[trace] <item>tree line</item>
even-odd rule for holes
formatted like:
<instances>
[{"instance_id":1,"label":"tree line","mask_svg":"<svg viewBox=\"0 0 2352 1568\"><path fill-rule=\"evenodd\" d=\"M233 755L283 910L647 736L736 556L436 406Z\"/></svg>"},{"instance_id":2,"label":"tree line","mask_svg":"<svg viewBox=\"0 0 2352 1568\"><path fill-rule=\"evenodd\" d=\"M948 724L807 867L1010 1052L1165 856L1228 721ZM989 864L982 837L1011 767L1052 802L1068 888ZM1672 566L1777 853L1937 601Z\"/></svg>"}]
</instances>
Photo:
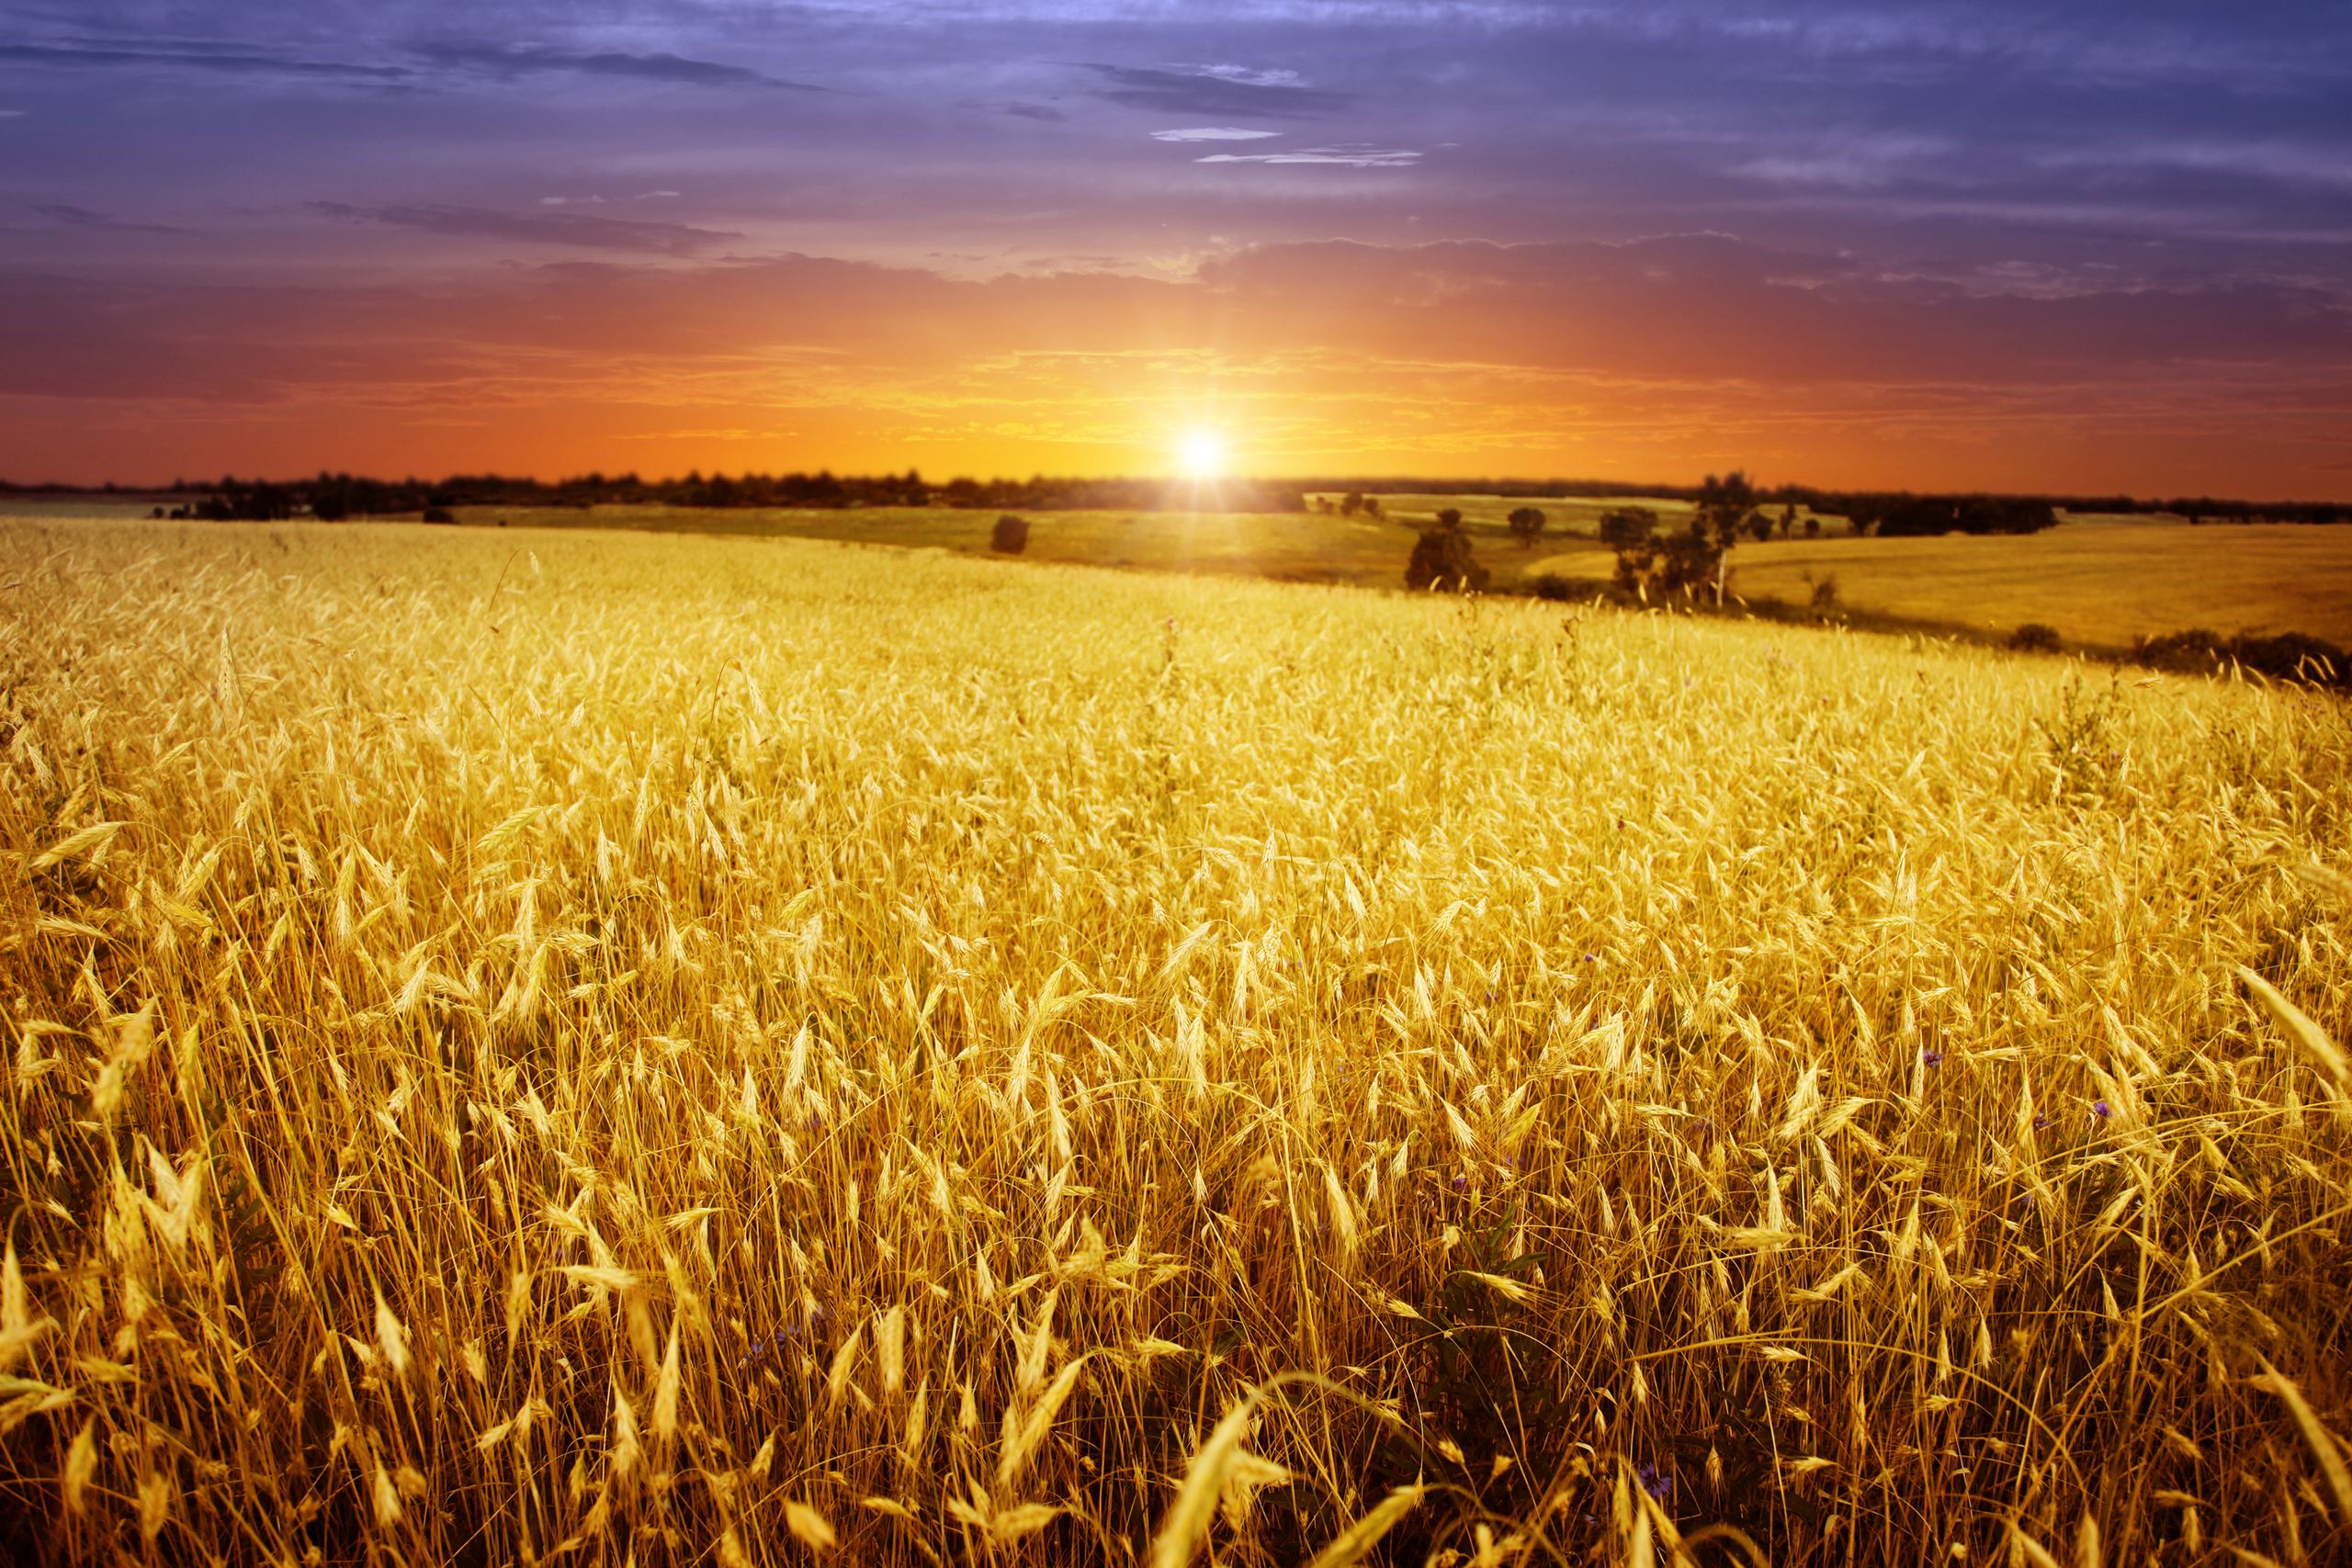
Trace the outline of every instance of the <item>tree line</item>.
<instances>
[{"instance_id":1,"label":"tree line","mask_svg":"<svg viewBox=\"0 0 2352 1568\"><path fill-rule=\"evenodd\" d=\"M492 474L393 479L330 472L301 479L175 480L164 493L184 498L164 514L205 520L277 521L306 514L326 521L452 512L459 506L586 508L597 505L662 505L701 508L839 509L880 507L1294 513L1306 510L1305 493L1291 484L1233 479L1214 482L1147 479L956 479L933 485L916 471L844 477L821 469L815 472L702 474L649 479L636 473L590 473L551 481Z\"/></svg>"},{"instance_id":2,"label":"tree line","mask_svg":"<svg viewBox=\"0 0 2352 1568\"><path fill-rule=\"evenodd\" d=\"M955 479L934 485L915 470L854 477L819 471L687 474L656 479L594 471L553 480L489 474L390 479L326 471L308 479L177 479L166 488L181 515L267 521L303 514L337 518L407 514L461 506L574 507L610 504L827 509L865 506L944 506L980 509L1260 512L1297 513L1310 507L1379 518L1386 494L1476 494L1526 500L1644 496L1704 504L1710 480L1695 486L1619 480L1338 477L1207 482L1125 478ZM2174 513L2198 524L2352 523L2352 502L2248 501L2229 499L1852 491L1789 483L1753 490L1752 505L1778 521L1801 512L1849 519L1854 530L1891 536L1947 533L2025 533L2052 525L2061 512L2124 514ZM153 494L153 489L109 483L96 488L0 482L1 493ZM1343 496L1346 501L1308 502L1307 497Z\"/></svg>"}]
</instances>

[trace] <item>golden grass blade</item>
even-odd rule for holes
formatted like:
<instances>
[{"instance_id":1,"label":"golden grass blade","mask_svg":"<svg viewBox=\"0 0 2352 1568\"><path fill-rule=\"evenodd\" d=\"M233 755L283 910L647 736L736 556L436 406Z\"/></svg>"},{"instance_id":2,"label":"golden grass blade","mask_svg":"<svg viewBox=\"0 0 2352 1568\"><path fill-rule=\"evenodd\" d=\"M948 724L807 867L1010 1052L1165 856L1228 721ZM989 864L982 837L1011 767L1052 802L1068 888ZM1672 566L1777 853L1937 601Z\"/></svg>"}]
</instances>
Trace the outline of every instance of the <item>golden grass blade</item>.
<instances>
[{"instance_id":1,"label":"golden grass blade","mask_svg":"<svg viewBox=\"0 0 2352 1568\"><path fill-rule=\"evenodd\" d=\"M96 1469L97 1458L94 1437L95 1420L85 1420L70 1445L61 1475L62 1497L68 1510L78 1516L85 1511L85 1494Z\"/></svg>"},{"instance_id":2,"label":"golden grass blade","mask_svg":"<svg viewBox=\"0 0 2352 1568\"><path fill-rule=\"evenodd\" d=\"M2236 970L2239 977L2274 1019L2339 1085L2352 1084L2352 1064L2319 1026L2254 971L2242 965Z\"/></svg>"},{"instance_id":3,"label":"golden grass blade","mask_svg":"<svg viewBox=\"0 0 2352 1568\"><path fill-rule=\"evenodd\" d=\"M793 1499L786 1499L782 1506L786 1528L795 1538L813 1551L820 1553L830 1552L839 1545L838 1538L832 1527L823 1515L808 1504Z\"/></svg>"},{"instance_id":4,"label":"golden grass blade","mask_svg":"<svg viewBox=\"0 0 2352 1568\"><path fill-rule=\"evenodd\" d=\"M1191 1458L1184 1479L1152 1543L1150 1568L1186 1568L1213 1518L1254 1411L1254 1401L1244 1400L1228 1412Z\"/></svg>"},{"instance_id":5,"label":"golden grass blade","mask_svg":"<svg viewBox=\"0 0 2352 1568\"><path fill-rule=\"evenodd\" d=\"M30 868L37 872L53 868L69 860L78 859L93 854L109 843L128 824L124 819L100 822L75 831L31 858Z\"/></svg>"},{"instance_id":6,"label":"golden grass blade","mask_svg":"<svg viewBox=\"0 0 2352 1568\"><path fill-rule=\"evenodd\" d=\"M1424 1486L1397 1487L1370 1511L1342 1530L1312 1559L1307 1568L1351 1568L1367 1555L1397 1522L1420 1504L1428 1490Z\"/></svg>"},{"instance_id":7,"label":"golden grass blade","mask_svg":"<svg viewBox=\"0 0 2352 1568\"><path fill-rule=\"evenodd\" d=\"M2266 1358L2256 1356L2264 1371L2256 1384L2278 1395L2287 1404L2304 1439L2320 1464L2334 1500L2339 1524L2352 1525L2352 1472L2338 1444L2312 1411L2297 1383L2278 1371Z\"/></svg>"},{"instance_id":8,"label":"golden grass blade","mask_svg":"<svg viewBox=\"0 0 2352 1568\"><path fill-rule=\"evenodd\" d=\"M1015 1480L1049 1432L1055 1417L1083 1375L1087 1356L1073 1359L1035 1400L1004 1446L997 1472L999 1483L1009 1483Z\"/></svg>"}]
</instances>

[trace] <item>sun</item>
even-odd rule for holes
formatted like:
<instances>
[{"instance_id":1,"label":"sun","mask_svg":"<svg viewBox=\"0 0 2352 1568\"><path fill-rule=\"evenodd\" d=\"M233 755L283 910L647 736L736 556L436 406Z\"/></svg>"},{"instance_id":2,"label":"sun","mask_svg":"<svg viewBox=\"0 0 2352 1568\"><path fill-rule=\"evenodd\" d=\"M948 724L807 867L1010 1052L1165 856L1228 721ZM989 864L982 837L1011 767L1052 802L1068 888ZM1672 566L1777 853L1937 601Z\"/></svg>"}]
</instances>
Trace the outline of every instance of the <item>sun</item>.
<instances>
[{"instance_id":1,"label":"sun","mask_svg":"<svg viewBox=\"0 0 2352 1568\"><path fill-rule=\"evenodd\" d=\"M1198 429L1187 433L1182 438L1178 454L1181 466L1185 475L1196 480L1209 480L1220 477L1225 470L1227 457L1226 444L1222 436L1213 430Z\"/></svg>"}]
</instances>

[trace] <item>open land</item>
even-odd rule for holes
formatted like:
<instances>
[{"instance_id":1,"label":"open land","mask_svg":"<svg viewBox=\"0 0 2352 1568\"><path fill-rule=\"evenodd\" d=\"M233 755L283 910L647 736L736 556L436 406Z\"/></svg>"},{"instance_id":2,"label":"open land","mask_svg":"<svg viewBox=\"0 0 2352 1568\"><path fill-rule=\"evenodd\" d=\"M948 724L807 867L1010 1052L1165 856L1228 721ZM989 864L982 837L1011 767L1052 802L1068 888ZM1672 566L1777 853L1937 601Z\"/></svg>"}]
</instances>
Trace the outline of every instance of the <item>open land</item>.
<instances>
[{"instance_id":1,"label":"open land","mask_svg":"<svg viewBox=\"0 0 2352 1568\"><path fill-rule=\"evenodd\" d=\"M2352 708L2329 696L1830 630L862 549L810 539L86 521L0 525L0 944L7 952L0 1186L12 1194L0 1303L1 1541L134 1560L854 1562L1351 1560L1536 1562L2320 1561L2352 1508L2336 1440L2351 1404Z\"/></svg>"}]
</instances>

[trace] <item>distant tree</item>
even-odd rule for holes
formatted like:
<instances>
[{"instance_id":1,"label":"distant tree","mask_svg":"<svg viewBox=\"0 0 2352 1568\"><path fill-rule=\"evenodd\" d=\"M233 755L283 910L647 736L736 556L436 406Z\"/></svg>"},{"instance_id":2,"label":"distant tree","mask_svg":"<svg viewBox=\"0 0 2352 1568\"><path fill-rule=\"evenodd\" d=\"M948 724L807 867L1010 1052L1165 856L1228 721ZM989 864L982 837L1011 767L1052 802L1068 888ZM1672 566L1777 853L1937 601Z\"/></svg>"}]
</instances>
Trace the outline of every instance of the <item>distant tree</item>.
<instances>
[{"instance_id":1,"label":"distant tree","mask_svg":"<svg viewBox=\"0 0 2352 1568\"><path fill-rule=\"evenodd\" d=\"M1616 508L1604 513L1598 523L1600 540L1616 554L1615 581L1622 590L1636 592L1644 587L1658 557L1657 514L1648 507Z\"/></svg>"},{"instance_id":2,"label":"distant tree","mask_svg":"<svg viewBox=\"0 0 2352 1568\"><path fill-rule=\"evenodd\" d=\"M1378 518L1385 515L1380 501L1377 497L1368 495L1363 498L1363 513L1368 517Z\"/></svg>"},{"instance_id":3,"label":"distant tree","mask_svg":"<svg viewBox=\"0 0 2352 1568\"><path fill-rule=\"evenodd\" d=\"M1818 516L1809 515L1804 520L1804 536L1809 539L1817 538L1821 532L1821 522Z\"/></svg>"},{"instance_id":4,"label":"distant tree","mask_svg":"<svg viewBox=\"0 0 2352 1568\"><path fill-rule=\"evenodd\" d=\"M421 513L421 521L426 524L448 525L456 524L457 519L453 512L446 507L434 505L425 507Z\"/></svg>"},{"instance_id":5,"label":"distant tree","mask_svg":"<svg viewBox=\"0 0 2352 1568\"><path fill-rule=\"evenodd\" d=\"M1544 533L1547 523L1547 516L1542 510L1532 507L1520 507L1509 513L1508 522L1511 534L1521 542L1523 547L1532 548Z\"/></svg>"},{"instance_id":6,"label":"distant tree","mask_svg":"<svg viewBox=\"0 0 2352 1568\"><path fill-rule=\"evenodd\" d=\"M1405 570L1408 586L1417 590L1436 589L1450 592L1483 592L1489 580L1489 570L1476 561L1469 535L1461 528L1458 509L1441 509L1434 525L1420 532Z\"/></svg>"},{"instance_id":7,"label":"distant tree","mask_svg":"<svg viewBox=\"0 0 2352 1568\"><path fill-rule=\"evenodd\" d=\"M1722 478L1710 474L1702 481L1693 512L1692 532L1712 546L1712 559L1706 561L1716 602L1721 604L1724 593L1725 566L1724 558L1743 531L1753 531L1753 523L1758 514L1756 491L1743 470L1735 470Z\"/></svg>"},{"instance_id":8,"label":"distant tree","mask_svg":"<svg viewBox=\"0 0 2352 1568\"><path fill-rule=\"evenodd\" d=\"M1785 504L1778 523L1779 536L1784 540L1791 537L1796 520L1796 507L1793 502ZM1816 535L1818 531L1817 521L1809 517L1810 532Z\"/></svg>"},{"instance_id":9,"label":"distant tree","mask_svg":"<svg viewBox=\"0 0 2352 1568\"><path fill-rule=\"evenodd\" d=\"M1345 495L1340 504L1341 515L1353 516L1364 508L1365 497L1360 492L1351 491Z\"/></svg>"},{"instance_id":10,"label":"distant tree","mask_svg":"<svg viewBox=\"0 0 2352 1568\"><path fill-rule=\"evenodd\" d=\"M1716 531L1717 519L1694 513L1686 528L1673 533L1660 532L1658 515L1649 508L1620 508L1604 513L1600 522L1600 538L1616 555L1615 582L1621 590L1636 592L1645 599L1654 594L1694 594L1712 586L1720 600L1724 547Z\"/></svg>"},{"instance_id":11,"label":"distant tree","mask_svg":"<svg viewBox=\"0 0 2352 1568\"><path fill-rule=\"evenodd\" d=\"M2062 638L2056 629L2045 624L2037 622L2024 624L2016 628L2007 640L2009 649L2023 651L2053 652L2063 648Z\"/></svg>"},{"instance_id":12,"label":"distant tree","mask_svg":"<svg viewBox=\"0 0 2352 1568\"><path fill-rule=\"evenodd\" d=\"M1030 528L1025 520L1014 514L1007 513L1000 516L994 525L991 537L991 549L998 553L1017 555L1024 552Z\"/></svg>"}]
</instances>

